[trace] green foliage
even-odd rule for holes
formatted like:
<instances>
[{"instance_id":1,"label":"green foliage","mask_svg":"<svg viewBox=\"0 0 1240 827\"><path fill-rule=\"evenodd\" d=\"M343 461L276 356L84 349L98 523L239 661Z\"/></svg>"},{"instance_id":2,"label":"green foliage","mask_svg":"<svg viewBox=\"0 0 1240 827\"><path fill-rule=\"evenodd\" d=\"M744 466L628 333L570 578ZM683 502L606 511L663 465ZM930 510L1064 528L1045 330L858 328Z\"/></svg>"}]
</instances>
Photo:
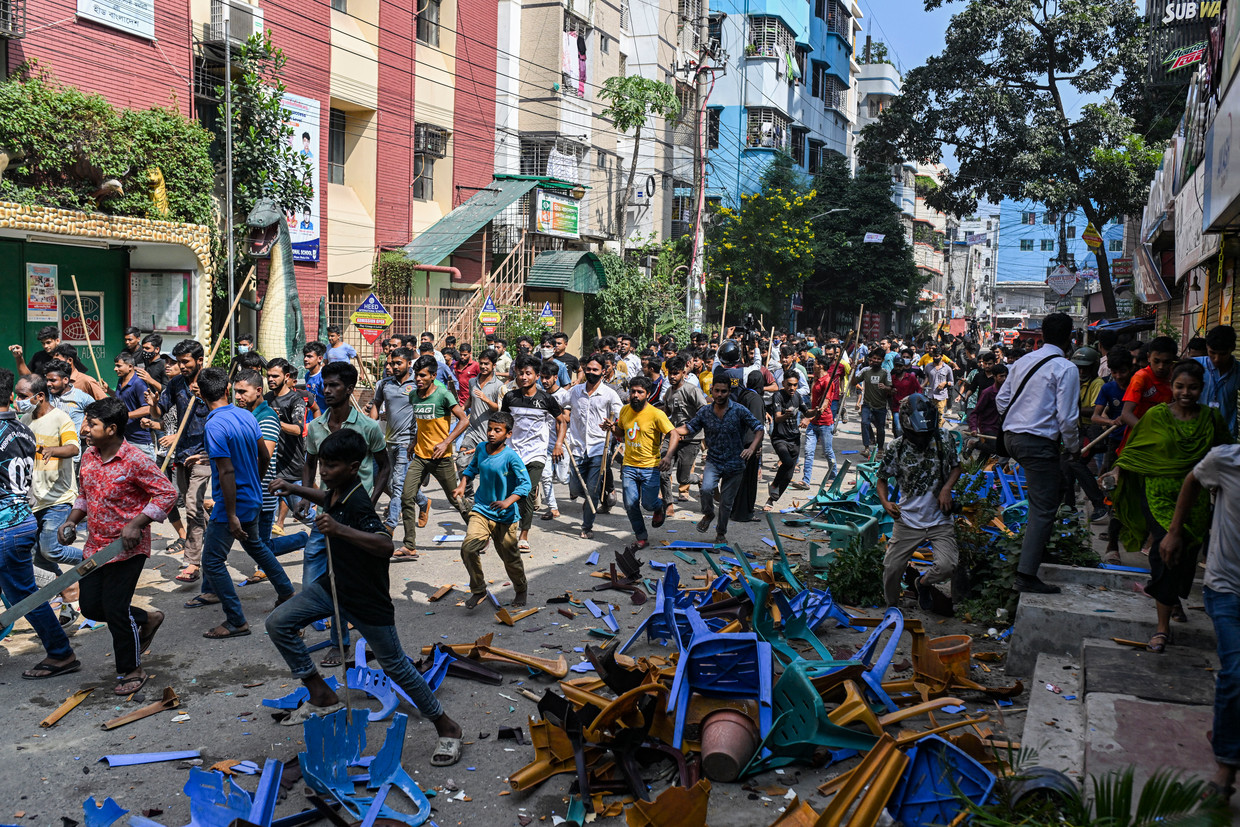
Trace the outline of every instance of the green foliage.
<instances>
[{"instance_id":1,"label":"green foliage","mask_svg":"<svg viewBox=\"0 0 1240 827\"><path fill-rule=\"evenodd\" d=\"M236 68L232 81L232 106L234 234L237 268L233 278L248 271L252 262L248 255L246 217L261 196L270 195L288 212L298 212L307 208L313 195L312 165L292 145L293 130L287 121L281 100L286 88L281 76L288 59L267 32L255 34L232 56ZM204 118L215 125L215 139L211 145L212 159L220 175L225 171L224 104L218 103L213 117ZM227 294L227 276L220 267L221 283L217 284L217 296ZM216 93L222 102L225 95L225 87L219 86Z\"/></svg>"},{"instance_id":2,"label":"green foliage","mask_svg":"<svg viewBox=\"0 0 1240 827\"><path fill-rule=\"evenodd\" d=\"M587 340L597 328L612 335L623 332L631 334L640 341L653 332L674 334L678 341L686 341L691 329L684 308L685 302L683 274L678 283L674 272L684 260L684 253L674 241L657 246L657 263L650 277L637 267L626 262L613 252L605 250L599 253L605 271L606 285L597 294L586 297L585 328Z\"/></svg>"},{"instance_id":3,"label":"green foliage","mask_svg":"<svg viewBox=\"0 0 1240 827\"><path fill-rule=\"evenodd\" d=\"M1020 547L1018 538L1002 537L997 540L993 534L984 530L1001 513L999 493L989 486L987 476L965 472L953 490L953 499L960 508L962 517L953 523L959 551L956 583L960 584L963 597L956 600L956 615L967 621L985 624L1008 624L1014 616L1016 593L1013 588ZM998 614L999 609L1007 609L1007 620L1002 620Z\"/></svg>"},{"instance_id":4,"label":"green foliage","mask_svg":"<svg viewBox=\"0 0 1240 827\"><path fill-rule=\"evenodd\" d=\"M401 251L387 251L380 254L372 269L372 280L376 294L383 297L407 299L411 293L416 275L417 263L409 259Z\"/></svg>"},{"instance_id":5,"label":"green foliage","mask_svg":"<svg viewBox=\"0 0 1240 827\"><path fill-rule=\"evenodd\" d=\"M868 48L868 64L892 64L887 45L881 41L873 41Z\"/></svg>"},{"instance_id":6,"label":"green foliage","mask_svg":"<svg viewBox=\"0 0 1240 827\"><path fill-rule=\"evenodd\" d=\"M542 335L549 331L540 316L541 306L511 305L501 305L497 309L500 315L500 324L497 328L497 333L509 342L509 346L515 350L516 339L522 336L528 336L538 343Z\"/></svg>"},{"instance_id":7,"label":"green foliage","mask_svg":"<svg viewBox=\"0 0 1240 827\"><path fill-rule=\"evenodd\" d=\"M1143 86L1149 36L1137 5L1128 0L1078 0L1050 4L1036 0L960 0L964 8L951 19L944 52L905 74L902 94L864 131L859 155L894 163L905 157L937 162L949 151L958 162L958 171L941 176L939 188L925 196L928 206L962 216L973 212L980 197L997 203L1004 197L1035 200L1059 212L1079 206L1097 228L1114 216L1141 212L1159 157L1142 139L1159 115L1141 102L1148 96ZM1108 315L1115 315L1115 301L1104 256L1098 269ZM1074 107L1081 98L1109 95L1110 100ZM928 10L943 5L948 0L925 0Z\"/></svg>"},{"instance_id":8,"label":"green foliage","mask_svg":"<svg viewBox=\"0 0 1240 827\"><path fill-rule=\"evenodd\" d=\"M1200 798L1205 786L1203 781L1181 778L1178 773L1163 769L1156 771L1137 789L1134 769L1130 767L1122 771L1113 771L1103 776L1090 776L1094 795L1088 798L1078 786L1058 796L1031 795L1017 803L1011 793L1021 776L1020 769L1009 782L999 784L987 805L977 806L960 795L960 802L969 816L969 823L981 827L1153 827L1157 825L1173 825L1177 827L1221 827L1231 822L1228 808L1217 801L1202 802Z\"/></svg>"},{"instance_id":9,"label":"green foliage","mask_svg":"<svg viewBox=\"0 0 1240 827\"><path fill-rule=\"evenodd\" d=\"M816 251L814 224L807 220L813 215L815 190L801 194L777 188L763 193L741 196L740 208L721 207L716 214L717 218L707 250L710 271L716 280L730 279L740 302L770 312L786 305L786 297L798 291L813 271Z\"/></svg>"},{"instance_id":10,"label":"green foliage","mask_svg":"<svg viewBox=\"0 0 1240 827\"><path fill-rule=\"evenodd\" d=\"M651 115L673 118L680 113L680 106L673 87L666 83L645 78L639 75L609 77L603 83L598 96L608 104L600 116L611 121L618 132L634 131L632 159L625 186L621 192L617 212L618 236L623 247L628 236L626 225L629 199L636 173L642 131Z\"/></svg>"},{"instance_id":11,"label":"green foliage","mask_svg":"<svg viewBox=\"0 0 1240 827\"><path fill-rule=\"evenodd\" d=\"M210 367L219 367L228 368L231 363L233 348L232 342L227 336L221 337L221 342Z\"/></svg>"},{"instance_id":12,"label":"green foliage","mask_svg":"<svg viewBox=\"0 0 1240 827\"><path fill-rule=\"evenodd\" d=\"M827 582L834 597L840 602L860 607L883 606L886 601L882 586L883 561L885 554L885 543L881 542L868 546L863 545L859 540L855 540L846 547L836 550L828 563Z\"/></svg>"},{"instance_id":13,"label":"green foliage","mask_svg":"<svg viewBox=\"0 0 1240 827\"><path fill-rule=\"evenodd\" d=\"M212 169L208 153L209 133L173 109L156 107L145 111L116 109L106 99L60 83L36 66L30 65L0 86L0 147L21 158L12 161L0 180L0 198L25 204L143 218L172 220L205 225L213 225ZM99 197L102 183L112 178L121 182L124 195ZM151 177L154 169L163 176L168 210L162 210L155 197L157 177Z\"/></svg>"}]
</instances>

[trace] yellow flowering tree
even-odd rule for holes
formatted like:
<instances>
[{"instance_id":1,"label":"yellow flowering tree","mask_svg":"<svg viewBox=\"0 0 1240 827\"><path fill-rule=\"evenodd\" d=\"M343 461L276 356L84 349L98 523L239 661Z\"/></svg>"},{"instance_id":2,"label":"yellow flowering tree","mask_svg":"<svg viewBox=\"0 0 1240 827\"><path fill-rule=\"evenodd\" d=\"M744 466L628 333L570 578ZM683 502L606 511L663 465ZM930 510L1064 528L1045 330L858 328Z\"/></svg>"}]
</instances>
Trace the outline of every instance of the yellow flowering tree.
<instances>
[{"instance_id":1,"label":"yellow flowering tree","mask_svg":"<svg viewBox=\"0 0 1240 827\"><path fill-rule=\"evenodd\" d=\"M729 283L729 306L739 312L747 311L773 313L786 308L790 296L800 290L815 268L816 247L814 229L807 219L812 216L816 191L812 189L802 193L774 187L762 193L742 196L736 209L725 207L716 211L707 249L713 292L721 292L725 278Z\"/></svg>"}]
</instances>

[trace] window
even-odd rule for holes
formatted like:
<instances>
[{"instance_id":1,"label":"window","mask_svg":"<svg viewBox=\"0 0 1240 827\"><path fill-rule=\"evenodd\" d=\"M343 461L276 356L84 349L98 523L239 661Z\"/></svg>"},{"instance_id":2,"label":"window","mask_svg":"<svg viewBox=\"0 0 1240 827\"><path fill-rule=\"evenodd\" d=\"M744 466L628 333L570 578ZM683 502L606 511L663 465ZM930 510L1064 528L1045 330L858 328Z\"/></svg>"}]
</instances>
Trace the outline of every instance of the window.
<instances>
[{"instance_id":1,"label":"window","mask_svg":"<svg viewBox=\"0 0 1240 827\"><path fill-rule=\"evenodd\" d=\"M1021 212L1021 224L1032 225L1036 224L1037 216L1036 212L1031 211Z\"/></svg>"},{"instance_id":2,"label":"window","mask_svg":"<svg viewBox=\"0 0 1240 827\"><path fill-rule=\"evenodd\" d=\"M339 109L331 108L329 115L328 169L328 182L334 184L344 184L345 144L345 135L347 120L345 112Z\"/></svg>"},{"instance_id":3,"label":"window","mask_svg":"<svg viewBox=\"0 0 1240 827\"><path fill-rule=\"evenodd\" d=\"M708 109L707 116L707 149L718 149L720 141L721 109L717 108Z\"/></svg>"},{"instance_id":4,"label":"window","mask_svg":"<svg viewBox=\"0 0 1240 827\"><path fill-rule=\"evenodd\" d=\"M445 128L429 124L415 124L415 152L423 152L434 158L442 158L446 156L447 145L451 132Z\"/></svg>"},{"instance_id":5,"label":"window","mask_svg":"<svg viewBox=\"0 0 1240 827\"><path fill-rule=\"evenodd\" d=\"M347 13L347 0L331 0L331 8L336 11Z\"/></svg>"},{"instance_id":6,"label":"window","mask_svg":"<svg viewBox=\"0 0 1240 827\"><path fill-rule=\"evenodd\" d=\"M707 33L708 41L712 41L717 45L722 43L722 24L724 17L717 13L712 13L708 19L708 28Z\"/></svg>"},{"instance_id":7,"label":"window","mask_svg":"<svg viewBox=\"0 0 1240 827\"><path fill-rule=\"evenodd\" d=\"M434 46L439 46L439 31L441 0L423 0L424 6L419 3L419 11L417 16L416 39L421 42Z\"/></svg>"},{"instance_id":8,"label":"window","mask_svg":"<svg viewBox=\"0 0 1240 827\"><path fill-rule=\"evenodd\" d=\"M677 21L678 39L678 44L681 49L696 54L701 46L701 24L703 15L702 0L678 0L678 17Z\"/></svg>"},{"instance_id":9,"label":"window","mask_svg":"<svg viewBox=\"0 0 1240 827\"><path fill-rule=\"evenodd\" d=\"M795 48L794 34L779 18L751 16L750 21L749 43L746 47L746 55L762 57L781 57L783 52L793 52Z\"/></svg>"},{"instance_id":10,"label":"window","mask_svg":"<svg viewBox=\"0 0 1240 827\"><path fill-rule=\"evenodd\" d=\"M1076 238L1076 227L1071 225L1066 227L1066 237L1070 239Z\"/></svg>"},{"instance_id":11,"label":"window","mask_svg":"<svg viewBox=\"0 0 1240 827\"><path fill-rule=\"evenodd\" d=\"M607 35L599 33L599 48L602 53L609 53L609 43L610 39Z\"/></svg>"},{"instance_id":12,"label":"window","mask_svg":"<svg viewBox=\"0 0 1240 827\"><path fill-rule=\"evenodd\" d=\"M992 227L992 221L988 220L985 224L986 228L987 231L991 231Z\"/></svg>"},{"instance_id":13,"label":"window","mask_svg":"<svg viewBox=\"0 0 1240 827\"><path fill-rule=\"evenodd\" d=\"M811 139L808 143L807 171L812 174L816 174L820 171L822 162L824 147L823 142Z\"/></svg>"},{"instance_id":14,"label":"window","mask_svg":"<svg viewBox=\"0 0 1240 827\"><path fill-rule=\"evenodd\" d=\"M620 7L620 26L622 30L629 30L631 25L630 18L630 13L629 0L621 0Z\"/></svg>"},{"instance_id":15,"label":"window","mask_svg":"<svg viewBox=\"0 0 1240 827\"><path fill-rule=\"evenodd\" d=\"M1054 224L1058 222L1058 215L1048 210L1043 216L1043 224Z\"/></svg>"},{"instance_id":16,"label":"window","mask_svg":"<svg viewBox=\"0 0 1240 827\"><path fill-rule=\"evenodd\" d=\"M1108 251L1113 252L1123 252L1123 239L1110 239L1108 242Z\"/></svg>"},{"instance_id":17,"label":"window","mask_svg":"<svg viewBox=\"0 0 1240 827\"><path fill-rule=\"evenodd\" d=\"M790 151L794 164L798 166L806 166L805 144L808 133L808 129L801 127L793 127L791 130L791 144Z\"/></svg>"},{"instance_id":18,"label":"window","mask_svg":"<svg viewBox=\"0 0 1240 827\"><path fill-rule=\"evenodd\" d=\"M815 9L814 13L817 18L825 21L826 17L826 0L815 0Z\"/></svg>"},{"instance_id":19,"label":"window","mask_svg":"<svg viewBox=\"0 0 1240 827\"><path fill-rule=\"evenodd\" d=\"M607 170L608 166L608 156L603 150L599 149L596 156L596 163L599 169Z\"/></svg>"},{"instance_id":20,"label":"window","mask_svg":"<svg viewBox=\"0 0 1240 827\"><path fill-rule=\"evenodd\" d=\"M823 97L824 104L827 109L832 109L843 112L847 104L848 84L831 74L826 74L824 78Z\"/></svg>"},{"instance_id":21,"label":"window","mask_svg":"<svg viewBox=\"0 0 1240 827\"><path fill-rule=\"evenodd\" d=\"M851 33L851 17L844 5L836 0L826 0L826 15L827 31L848 38Z\"/></svg>"},{"instance_id":22,"label":"window","mask_svg":"<svg viewBox=\"0 0 1240 827\"><path fill-rule=\"evenodd\" d=\"M677 81L675 91L680 110L676 120L683 122L691 122L697 110L697 90L690 84Z\"/></svg>"},{"instance_id":23,"label":"window","mask_svg":"<svg viewBox=\"0 0 1240 827\"><path fill-rule=\"evenodd\" d=\"M562 71L561 90L564 95L584 99L586 87L585 78L578 76L579 56L586 53L581 50L587 47L590 33L590 26L565 10L563 32L576 35L574 41L577 45L577 53L565 56L568 60L568 64L574 71Z\"/></svg>"},{"instance_id":24,"label":"window","mask_svg":"<svg viewBox=\"0 0 1240 827\"><path fill-rule=\"evenodd\" d=\"M789 118L773 108L755 107L748 110L747 145L751 147L774 148L785 148L788 135Z\"/></svg>"},{"instance_id":25,"label":"window","mask_svg":"<svg viewBox=\"0 0 1240 827\"><path fill-rule=\"evenodd\" d=\"M1053 239L1041 239L1041 244L1040 248L1042 252L1054 251L1055 247L1055 243Z\"/></svg>"},{"instance_id":26,"label":"window","mask_svg":"<svg viewBox=\"0 0 1240 827\"><path fill-rule=\"evenodd\" d=\"M812 61L810 89L810 93L812 97L820 99L823 97L823 89L825 85L825 75L826 65L817 61Z\"/></svg>"},{"instance_id":27,"label":"window","mask_svg":"<svg viewBox=\"0 0 1240 827\"><path fill-rule=\"evenodd\" d=\"M623 77L627 76L626 70L627 64L627 56L620 53L618 61L618 76Z\"/></svg>"},{"instance_id":28,"label":"window","mask_svg":"<svg viewBox=\"0 0 1240 827\"><path fill-rule=\"evenodd\" d=\"M433 182L435 158L424 152L417 152L414 156L414 180L412 188L412 197L417 200L429 201L434 199L434 191Z\"/></svg>"},{"instance_id":29,"label":"window","mask_svg":"<svg viewBox=\"0 0 1240 827\"><path fill-rule=\"evenodd\" d=\"M990 248L991 246L992 248L992 240L988 237L985 242L986 247Z\"/></svg>"},{"instance_id":30,"label":"window","mask_svg":"<svg viewBox=\"0 0 1240 827\"><path fill-rule=\"evenodd\" d=\"M1020 239L1020 251L1033 251L1034 247L1032 239Z\"/></svg>"},{"instance_id":31,"label":"window","mask_svg":"<svg viewBox=\"0 0 1240 827\"><path fill-rule=\"evenodd\" d=\"M991 264L991 259L988 257L984 259L984 266L985 268L989 268Z\"/></svg>"}]
</instances>

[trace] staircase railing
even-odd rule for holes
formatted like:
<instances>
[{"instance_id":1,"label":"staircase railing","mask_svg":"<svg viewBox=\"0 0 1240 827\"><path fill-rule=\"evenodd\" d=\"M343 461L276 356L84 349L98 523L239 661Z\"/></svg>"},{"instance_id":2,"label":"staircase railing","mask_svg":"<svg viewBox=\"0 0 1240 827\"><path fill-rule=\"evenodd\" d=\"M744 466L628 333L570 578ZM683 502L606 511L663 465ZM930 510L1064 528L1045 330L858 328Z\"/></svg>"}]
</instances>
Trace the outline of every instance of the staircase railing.
<instances>
[{"instance_id":1,"label":"staircase railing","mask_svg":"<svg viewBox=\"0 0 1240 827\"><path fill-rule=\"evenodd\" d=\"M489 295L497 307L519 303L523 297L527 270L532 262L532 253L527 244L527 233L523 231L518 242L503 260L484 277L481 285L444 332L444 335L453 335L460 341L470 341L475 343L475 354L479 353L482 333L478 317Z\"/></svg>"}]
</instances>

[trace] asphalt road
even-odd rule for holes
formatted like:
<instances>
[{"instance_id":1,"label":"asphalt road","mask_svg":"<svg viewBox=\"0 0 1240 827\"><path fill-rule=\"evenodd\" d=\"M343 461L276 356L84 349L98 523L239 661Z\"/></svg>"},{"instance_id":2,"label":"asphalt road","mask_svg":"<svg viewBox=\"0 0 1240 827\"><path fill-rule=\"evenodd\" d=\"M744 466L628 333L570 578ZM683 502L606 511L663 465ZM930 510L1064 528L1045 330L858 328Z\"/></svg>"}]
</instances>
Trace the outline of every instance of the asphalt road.
<instances>
[{"instance_id":1,"label":"asphalt road","mask_svg":"<svg viewBox=\"0 0 1240 827\"><path fill-rule=\"evenodd\" d=\"M260 700L284 695L298 686L261 629L275 593L267 583L239 589L254 635L214 642L201 636L223 618L217 607L184 609L181 604L199 589L174 582L181 558L163 553L172 530L157 525L155 549L139 585L136 602L166 611L167 619L145 661L154 678L132 702L112 695L111 639L105 628L76 630L71 640L85 668L79 673L36 682L20 680L20 672L39 660L43 650L24 621L0 646L0 704L7 736L0 745L0 823L62 826L61 817L82 821L84 799L111 797L132 814L161 810L155 820L167 825L188 824L187 765L180 761L110 769L99 760L104 755L199 749L204 767L222 760L289 760L303 748L300 728L278 726ZM464 643L493 632L496 645L552 659L563 653L572 665L584 659L575 649L599 641L587 631L603 624L581 609L571 621L542 601L566 591L581 592L598 583L585 560L597 550L602 569L632 536L621 507L599 517L593 542L577 539L582 502L569 502L565 486L559 486L561 519L549 523L537 519L525 565L530 581L530 605L544 608L511 628L498 624L488 603L471 613L457 603L467 594L458 545L432 543L433 535L464 532L463 522L450 510L434 508L429 529L419 533L420 560L392 564L391 578L399 631L408 653L435 642ZM410 718L402 764L423 789L438 789L433 818L440 825L516 824L522 814L550 822L564 813L571 777L558 775L528 793L508 793L507 776L533 759L533 747L496 739L500 727L527 726L536 706L517 692L524 687L538 694L555 682L517 667L502 666L508 683L498 687L449 677L437 695L450 714L463 724L467 738L461 762L450 769L429 766L435 730L410 707L401 705ZM714 784L708 822L716 827L770 824L786 802L778 795L744 789L738 784ZM694 531L699 505L691 501L650 535L654 546L643 557L676 563L684 580L708 570L701 562L692 567L660 547L662 541L711 539ZM805 795L837 771L795 768L751 779L752 787L790 787ZM106 732L101 723L158 699L166 686L176 689L182 707ZM590 595L614 604L624 640L655 602L636 608L622 592L610 591ZM759 538L770 533L764 520L733 525L729 538L762 559L771 551ZM41 729L38 723L78 689L99 687L52 729ZM512 594L494 552L482 558L494 591L505 603ZM836 436L837 451L856 451L860 446L855 417ZM300 782L275 811L279 817L307 807ZM253 572L249 559L236 547L231 557L237 581ZM852 632L832 632L827 641L856 648L863 636ZM300 553L282 559L295 585L302 579ZM371 724L367 754L377 750L387 726ZM776 460L766 445L760 503ZM434 604L427 599L438 587L454 583L461 587ZM361 693L353 693L354 704L376 709L377 703ZM659 647L640 643L632 653L666 653ZM238 785L253 792L257 777L241 775ZM820 457L815 463L815 485L827 466ZM307 631L307 642L319 642L326 633ZM789 507L796 492L787 492L780 505ZM815 795L810 802L820 810L826 800ZM471 801L454 800L459 790ZM951 633L940 625L933 634Z\"/></svg>"}]
</instances>

